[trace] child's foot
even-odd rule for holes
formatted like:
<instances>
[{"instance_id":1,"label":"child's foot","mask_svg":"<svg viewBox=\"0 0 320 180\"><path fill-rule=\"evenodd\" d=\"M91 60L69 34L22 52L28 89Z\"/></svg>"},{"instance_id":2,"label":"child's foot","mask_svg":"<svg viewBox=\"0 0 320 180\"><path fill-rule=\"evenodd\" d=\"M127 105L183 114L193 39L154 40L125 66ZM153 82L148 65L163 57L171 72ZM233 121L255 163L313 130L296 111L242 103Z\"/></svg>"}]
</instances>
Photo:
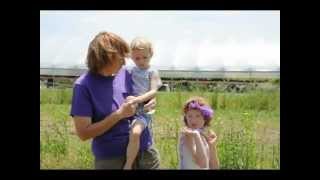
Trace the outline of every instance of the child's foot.
<instances>
[{"instance_id":1,"label":"child's foot","mask_svg":"<svg viewBox=\"0 0 320 180\"><path fill-rule=\"evenodd\" d=\"M146 112L146 114L150 114L150 115L155 113L155 110L149 110L151 111Z\"/></svg>"},{"instance_id":2,"label":"child's foot","mask_svg":"<svg viewBox=\"0 0 320 180\"><path fill-rule=\"evenodd\" d=\"M133 168L131 166L126 164L123 169L127 170L131 170Z\"/></svg>"}]
</instances>

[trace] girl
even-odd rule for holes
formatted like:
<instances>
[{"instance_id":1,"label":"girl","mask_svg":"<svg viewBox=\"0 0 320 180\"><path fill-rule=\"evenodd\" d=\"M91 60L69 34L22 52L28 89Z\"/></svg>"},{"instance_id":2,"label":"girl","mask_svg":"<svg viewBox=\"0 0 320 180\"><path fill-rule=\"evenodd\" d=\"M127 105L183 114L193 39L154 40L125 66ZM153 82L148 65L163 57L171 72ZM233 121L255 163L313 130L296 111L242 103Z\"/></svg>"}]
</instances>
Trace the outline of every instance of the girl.
<instances>
[{"instance_id":1,"label":"girl","mask_svg":"<svg viewBox=\"0 0 320 180\"><path fill-rule=\"evenodd\" d=\"M205 132L206 127L208 127L211 120L213 116L213 110L208 104L202 97L191 97L185 104L183 108L184 118L185 127L181 131L179 141L179 149L180 165L180 169L219 169L219 162L216 149L216 143L217 137L213 131Z\"/></svg>"}]
</instances>

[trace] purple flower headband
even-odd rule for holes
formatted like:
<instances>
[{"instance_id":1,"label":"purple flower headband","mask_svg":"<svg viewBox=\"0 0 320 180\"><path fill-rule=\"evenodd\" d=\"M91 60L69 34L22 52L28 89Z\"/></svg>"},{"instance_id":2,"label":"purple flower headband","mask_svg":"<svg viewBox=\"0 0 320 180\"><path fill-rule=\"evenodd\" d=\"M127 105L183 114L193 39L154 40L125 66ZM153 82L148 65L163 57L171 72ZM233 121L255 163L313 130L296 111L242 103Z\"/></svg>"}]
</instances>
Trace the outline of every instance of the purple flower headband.
<instances>
[{"instance_id":1,"label":"purple flower headband","mask_svg":"<svg viewBox=\"0 0 320 180\"><path fill-rule=\"evenodd\" d=\"M213 116L214 112L212 108L210 106L204 105L201 106L198 102L192 101L193 102L189 103L188 108L191 109L195 109L199 110L202 114L205 120L211 119Z\"/></svg>"}]
</instances>

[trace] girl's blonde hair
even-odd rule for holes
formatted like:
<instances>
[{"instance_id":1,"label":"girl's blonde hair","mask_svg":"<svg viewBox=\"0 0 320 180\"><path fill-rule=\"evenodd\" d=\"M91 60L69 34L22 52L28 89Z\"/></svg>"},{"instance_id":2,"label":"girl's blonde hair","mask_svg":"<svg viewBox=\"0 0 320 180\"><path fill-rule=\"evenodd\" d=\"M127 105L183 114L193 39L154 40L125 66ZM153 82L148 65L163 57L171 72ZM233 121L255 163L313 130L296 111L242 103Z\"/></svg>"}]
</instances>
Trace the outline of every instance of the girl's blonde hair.
<instances>
[{"instance_id":1,"label":"girl's blonde hair","mask_svg":"<svg viewBox=\"0 0 320 180\"><path fill-rule=\"evenodd\" d=\"M153 55L153 47L151 42L147 39L143 37L136 37L131 43L130 47L131 51L136 50L147 50L149 53L149 57L150 59Z\"/></svg>"}]
</instances>

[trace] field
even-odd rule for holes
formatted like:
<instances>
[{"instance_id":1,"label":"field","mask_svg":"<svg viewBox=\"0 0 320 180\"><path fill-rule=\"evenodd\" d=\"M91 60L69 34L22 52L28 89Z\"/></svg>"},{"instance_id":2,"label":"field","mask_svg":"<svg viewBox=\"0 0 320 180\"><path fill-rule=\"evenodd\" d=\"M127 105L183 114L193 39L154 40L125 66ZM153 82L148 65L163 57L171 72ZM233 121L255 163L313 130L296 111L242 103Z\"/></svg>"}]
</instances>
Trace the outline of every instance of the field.
<instances>
[{"instance_id":1,"label":"field","mask_svg":"<svg viewBox=\"0 0 320 180\"><path fill-rule=\"evenodd\" d=\"M276 90L258 90L241 93L213 92L203 92L198 91L190 92L159 92L157 96L157 108L154 116L152 128L155 145L160 153L162 169L178 169L177 139L179 130L183 125L181 113L181 109L185 100L194 95L200 95L206 98L209 103L215 108L215 115L210 128L216 132L218 136L218 152L221 169L280 169L280 94L279 89ZM48 89L44 88L40 90L40 165L41 169L93 169L93 158L90 148L90 141L81 141L75 134L72 119L69 115L72 89Z\"/></svg>"}]
</instances>

